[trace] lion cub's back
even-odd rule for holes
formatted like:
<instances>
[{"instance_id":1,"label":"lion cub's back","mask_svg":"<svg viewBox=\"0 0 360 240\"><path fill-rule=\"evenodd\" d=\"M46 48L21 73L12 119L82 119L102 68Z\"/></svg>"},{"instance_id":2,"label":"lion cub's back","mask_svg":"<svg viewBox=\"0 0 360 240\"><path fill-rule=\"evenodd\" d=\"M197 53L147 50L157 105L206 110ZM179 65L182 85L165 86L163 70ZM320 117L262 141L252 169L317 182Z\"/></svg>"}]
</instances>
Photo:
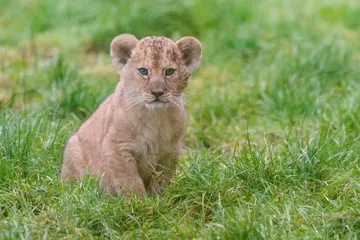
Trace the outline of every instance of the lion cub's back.
<instances>
[{"instance_id":1,"label":"lion cub's back","mask_svg":"<svg viewBox=\"0 0 360 240\"><path fill-rule=\"evenodd\" d=\"M102 168L102 158L100 152L100 143L103 136L106 125L105 124L107 112L113 96L111 95L104 100L90 117L83 123L75 134L71 136L67 143L64 151L63 162L61 177L64 180L70 177L80 178L86 170L91 174L101 174Z\"/></svg>"}]
</instances>

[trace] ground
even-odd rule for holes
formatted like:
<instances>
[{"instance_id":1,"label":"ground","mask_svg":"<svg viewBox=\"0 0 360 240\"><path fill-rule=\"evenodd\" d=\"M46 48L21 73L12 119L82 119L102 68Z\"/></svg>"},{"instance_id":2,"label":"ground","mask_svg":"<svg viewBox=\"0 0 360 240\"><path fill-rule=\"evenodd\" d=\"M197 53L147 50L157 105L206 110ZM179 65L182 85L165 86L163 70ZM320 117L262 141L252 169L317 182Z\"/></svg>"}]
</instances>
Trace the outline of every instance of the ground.
<instances>
[{"instance_id":1,"label":"ground","mask_svg":"<svg viewBox=\"0 0 360 240\"><path fill-rule=\"evenodd\" d=\"M0 238L10 239L134 239L356 239L360 234L360 44L360 2L353 0L314 1L310 0L249 0L235 1L207 0L182 1L108 0L104 1L38 0L0 0ZM176 40L185 35L193 35L203 42L203 62L192 78L186 93L187 110L189 117L184 143L186 150L175 178L162 198L131 199L126 201L120 197L100 196L98 180L89 178L78 184L60 184L59 177L63 147L69 137L107 95L113 90L119 79L110 65L109 44L114 36L125 32L134 34L139 38L150 35L163 35Z\"/></svg>"}]
</instances>

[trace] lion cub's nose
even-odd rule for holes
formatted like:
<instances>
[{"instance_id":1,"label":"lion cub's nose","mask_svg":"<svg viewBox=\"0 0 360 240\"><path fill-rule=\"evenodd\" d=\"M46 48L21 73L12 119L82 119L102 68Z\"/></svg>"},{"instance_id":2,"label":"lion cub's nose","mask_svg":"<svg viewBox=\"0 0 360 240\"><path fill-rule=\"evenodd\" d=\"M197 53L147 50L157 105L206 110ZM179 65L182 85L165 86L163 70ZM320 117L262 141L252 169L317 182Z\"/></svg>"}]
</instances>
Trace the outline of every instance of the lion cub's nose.
<instances>
[{"instance_id":1,"label":"lion cub's nose","mask_svg":"<svg viewBox=\"0 0 360 240\"><path fill-rule=\"evenodd\" d=\"M151 92L155 97L159 97L165 93L162 91L151 91Z\"/></svg>"}]
</instances>

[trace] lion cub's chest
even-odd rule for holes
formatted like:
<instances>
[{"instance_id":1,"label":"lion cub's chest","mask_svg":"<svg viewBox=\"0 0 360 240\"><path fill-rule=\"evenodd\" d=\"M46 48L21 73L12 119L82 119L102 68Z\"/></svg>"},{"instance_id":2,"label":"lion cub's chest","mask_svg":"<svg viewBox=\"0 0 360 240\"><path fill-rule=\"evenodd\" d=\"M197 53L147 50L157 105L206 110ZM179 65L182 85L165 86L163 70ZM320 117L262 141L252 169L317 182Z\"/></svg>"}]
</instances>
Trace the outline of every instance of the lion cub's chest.
<instances>
[{"instance_id":1,"label":"lion cub's chest","mask_svg":"<svg viewBox=\"0 0 360 240\"><path fill-rule=\"evenodd\" d=\"M177 151L177 147L181 138L179 134L179 129L183 128L185 123L182 123L182 121L177 121L180 119L173 118L169 118L168 115L162 115L162 117L152 117L150 116L144 121L136 126L137 132L136 142L138 153L138 158L137 160L139 165L140 175L145 176L150 172L154 172L159 162L163 159L169 158L173 153Z\"/></svg>"},{"instance_id":2,"label":"lion cub's chest","mask_svg":"<svg viewBox=\"0 0 360 240\"><path fill-rule=\"evenodd\" d=\"M165 118L159 119L147 119L137 131L137 139L138 145L141 150L141 154L144 159L148 161L150 160L155 161L160 158L167 154L171 151L173 147L172 140L174 136L174 127L169 120Z\"/></svg>"}]
</instances>

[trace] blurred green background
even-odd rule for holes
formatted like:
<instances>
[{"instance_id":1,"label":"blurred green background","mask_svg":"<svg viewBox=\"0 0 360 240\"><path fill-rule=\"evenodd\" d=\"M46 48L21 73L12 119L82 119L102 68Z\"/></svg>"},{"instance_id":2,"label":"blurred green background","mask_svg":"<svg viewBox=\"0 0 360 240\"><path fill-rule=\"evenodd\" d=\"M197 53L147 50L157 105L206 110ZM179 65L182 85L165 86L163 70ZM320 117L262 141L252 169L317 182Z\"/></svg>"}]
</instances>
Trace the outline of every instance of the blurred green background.
<instances>
[{"instance_id":1,"label":"blurred green background","mask_svg":"<svg viewBox=\"0 0 360 240\"><path fill-rule=\"evenodd\" d=\"M359 64L360 60L360 2L356 0L329 0L325 1L297 0L187 0L183 1L107 0L100 1L80 0L0 0L0 237L27 238L94 238L207 239L211 238L230 239L311 239L356 239L360 233L359 216L360 100ZM130 33L139 38L151 35L161 35L176 40L185 35L196 36L203 44L202 65L193 75L185 96L189 120L184 142L186 151L176 178L162 199L133 200L129 204L117 198L103 198L98 194L96 182L90 180L78 185L65 186L58 183L63 145L71 134L91 113L103 99L113 91L119 79L110 64L109 45L112 39L120 33Z\"/></svg>"}]
</instances>

